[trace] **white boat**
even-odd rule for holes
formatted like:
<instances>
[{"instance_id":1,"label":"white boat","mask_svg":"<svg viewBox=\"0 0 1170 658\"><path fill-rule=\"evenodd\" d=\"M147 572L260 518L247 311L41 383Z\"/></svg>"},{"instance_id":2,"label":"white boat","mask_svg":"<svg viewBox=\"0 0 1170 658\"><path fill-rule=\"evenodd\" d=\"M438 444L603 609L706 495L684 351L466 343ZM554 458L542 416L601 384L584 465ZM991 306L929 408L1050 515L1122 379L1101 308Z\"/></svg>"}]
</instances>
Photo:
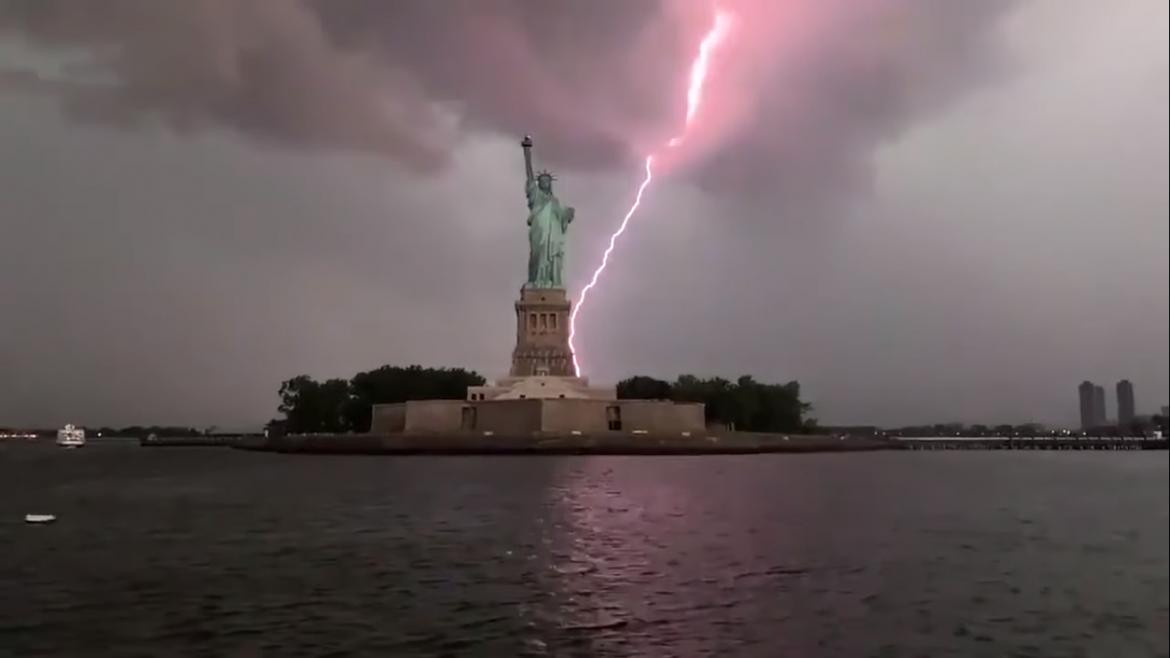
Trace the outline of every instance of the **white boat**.
<instances>
[{"instance_id":1,"label":"white boat","mask_svg":"<svg viewBox=\"0 0 1170 658\"><path fill-rule=\"evenodd\" d=\"M49 514L25 514L25 520L27 523L40 524L53 523L56 519L55 515Z\"/></svg>"},{"instance_id":2,"label":"white boat","mask_svg":"<svg viewBox=\"0 0 1170 658\"><path fill-rule=\"evenodd\" d=\"M74 448L84 446L86 443L85 433L84 429L78 428L71 424L67 424L64 428L58 430L56 443L60 446L68 448Z\"/></svg>"}]
</instances>

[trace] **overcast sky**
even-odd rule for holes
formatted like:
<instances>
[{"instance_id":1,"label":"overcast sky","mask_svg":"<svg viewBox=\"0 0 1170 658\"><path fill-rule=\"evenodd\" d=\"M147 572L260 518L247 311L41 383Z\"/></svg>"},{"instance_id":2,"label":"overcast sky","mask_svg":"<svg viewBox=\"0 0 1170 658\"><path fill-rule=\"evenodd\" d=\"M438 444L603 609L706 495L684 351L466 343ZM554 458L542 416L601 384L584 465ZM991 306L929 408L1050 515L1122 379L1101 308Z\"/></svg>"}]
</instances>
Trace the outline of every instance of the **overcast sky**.
<instances>
[{"instance_id":1,"label":"overcast sky","mask_svg":"<svg viewBox=\"0 0 1170 658\"><path fill-rule=\"evenodd\" d=\"M172 423L242 425L274 417L279 381L298 374L342 377L386 363L467 366L490 378L506 373L514 337L513 303L527 268L521 134L532 132L538 165L555 170L560 199L578 209L569 237L567 276L573 297L587 280L640 179L640 156L681 125L688 65L711 16L707 2L567 1L333 2L0 0L0 425ZM1121 377L1134 381L1139 414L1153 412L1169 398L1168 4L1151 0L816 0L725 0L739 20L712 64L708 97L687 148L655 182L580 320L579 352L588 377L608 383L635 374L753 375L766 381L798 380L824 423L1075 422L1078 384L1088 378L1111 387Z\"/></svg>"}]
</instances>

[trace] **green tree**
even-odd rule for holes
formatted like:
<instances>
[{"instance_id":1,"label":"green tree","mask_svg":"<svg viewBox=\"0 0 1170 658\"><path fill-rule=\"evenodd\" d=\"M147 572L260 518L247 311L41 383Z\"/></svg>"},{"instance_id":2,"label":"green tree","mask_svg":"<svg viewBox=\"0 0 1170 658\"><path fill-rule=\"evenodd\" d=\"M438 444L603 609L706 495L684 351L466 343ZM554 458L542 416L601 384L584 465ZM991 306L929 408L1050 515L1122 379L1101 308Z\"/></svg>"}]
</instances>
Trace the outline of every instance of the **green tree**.
<instances>
[{"instance_id":1,"label":"green tree","mask_svg":"<svg viewBox=\"0 0 1170 658\"><path fill-rule=\"evenodd\" d=\"M370 428L372 405L422 399L463 399L469 386L481 385L486 381L479 374L459 368L429 368L413 365L408 367L386 366L356 374L351 380L333 379L319 382L307 375L301 375L282 382L279 391L280 403L278 410L285 418L272 420L267 428L271 431L294 433L323 433L364 432Z\"/></svg>"},{"instance_id":2,"label":"green tree","mask_svg":"<svg viewBox=\"0 0 1170 658\"><path fill-rule=\"evenodd\" d=\"M350 404L350 383L343 379L330 379L323 382L318 382L307 375L299 375L282 383L279 392L281 403L278 410L285 415L285 426L287 431L295 433L308 433L321 432L325 433L344 432L350 429L345 414Z\"/></svg>"},{"instance_id":3,"label":"green tree","mask_svg":"<svg viewBox=\"0 0 1170 658\"><path fill-rule=\"evenodd\" d=\"M625 399L669 400L672 396L673 389L669 382L646 376L639 375L620 381L617 385L617 398Z\"/></svg>"},{"instance_id":4,"label":"green tree","mask_svg":"<svg viewBox=\"0 0 1170 658\"><path fill-rule=\"evenodd\" d=\"M783 384L768 384L759 382L749 375L740 376L734 383L719 377L704 379L689 374L680 375L672 387L671 399L678 401L704 402L708 422L729 425L740 431L781 432L805 431L815 426L815 421L804 417L812 408L801 400L799 383L794 381Z\"/></svg>"},{"instance_id":5,"label":"green tree","mask_svg":"<svg viewBox=\"0 0 1170 658\"><path fill-rule=\"evenodd\" d=\"M412 400L435 399L465 399L468 386L484 385L485 379L477 373L460 368L427 368L417 365L403 367L386 365L376 369L356 374L350 381L351 397L345 413L348 426L354 431L366 431L370 426L373 404L397 403Z\"/></svg>"},{"instance_id":6,"label":"green tree","mask_svg":"<svg viewBox=\"0 0 1170 658\"><path fill-rule=\"evenodd\" d=\"M370 426L372 405L424 399L463 399L469 386L483 385L485 379L477 373L460 368L426 368L416 365L405 367L386 366L356 374L351 380L335 379L319 382L305 374L283 381L279 390L281 419L275 419L268 425L271 431L298 433L365 432ZM808 431L815 427L815 421L805 417L812 407L800 399L800 385L794 381L783 384L762 383L745 374L734 382L718 377L704 379L689 374L679 376L673 384L646 376L635 376L618 383L618 397L625 399L663 399L704 403L707 422L731 425L742 431L779 432Z\"/></svg>"}]
</instances>

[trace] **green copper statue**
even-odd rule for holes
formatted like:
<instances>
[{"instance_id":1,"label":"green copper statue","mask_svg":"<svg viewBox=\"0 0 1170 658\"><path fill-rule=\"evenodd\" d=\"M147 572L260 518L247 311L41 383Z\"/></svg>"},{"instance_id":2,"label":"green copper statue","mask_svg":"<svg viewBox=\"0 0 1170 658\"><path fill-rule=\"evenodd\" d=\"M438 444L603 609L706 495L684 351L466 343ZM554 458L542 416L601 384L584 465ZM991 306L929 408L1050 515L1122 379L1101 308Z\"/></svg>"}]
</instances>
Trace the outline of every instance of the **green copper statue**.
<instances>
[{"instance_id":1,"label":"green copper statue","mask_svg":"<svg viewBox=\"0 0 1170 658\"><path fill-rule=\"evenodd\" d=\"M572 222L575 214L574 208L562 205L553 193L552 186L554 177L545 170L534 176L531 153L533 143L530 136L526 136L521 143L524 152L526 175L526 193L529 212L528 218L530 250L526 288L550 288L563 289L563 277L564 247L568 225Z\"/></svg>"}]
</instances>

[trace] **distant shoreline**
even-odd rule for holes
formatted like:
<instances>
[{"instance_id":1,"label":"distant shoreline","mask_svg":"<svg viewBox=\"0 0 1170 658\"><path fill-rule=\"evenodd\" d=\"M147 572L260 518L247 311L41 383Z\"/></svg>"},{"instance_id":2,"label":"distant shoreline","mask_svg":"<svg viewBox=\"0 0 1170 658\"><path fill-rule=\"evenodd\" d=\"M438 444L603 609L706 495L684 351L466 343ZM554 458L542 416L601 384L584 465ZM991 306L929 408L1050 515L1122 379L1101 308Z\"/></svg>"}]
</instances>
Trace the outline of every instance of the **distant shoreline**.
<instances>
[{"instance_id":1,"label":"distant shoreline","mask_svg":"<svg viewBox=\"0 0 1170 658\"><path fill-rule=\"evenodd\" d=\"M898 439L849 437L844 439L822 435L724 432L707 434L604 432L586 434L558 433L511 434L485 434L481 432L449 433L341 434L288 435L275 437L249 436L203 436L156 438L139 442L144 447L229 447L242 450L297 454L442 455L688 455L865 452L895 450L1167 450L1167 439L1117 438L972 438L967 437L905 438Z\"/></svg>"}]
</instances>

